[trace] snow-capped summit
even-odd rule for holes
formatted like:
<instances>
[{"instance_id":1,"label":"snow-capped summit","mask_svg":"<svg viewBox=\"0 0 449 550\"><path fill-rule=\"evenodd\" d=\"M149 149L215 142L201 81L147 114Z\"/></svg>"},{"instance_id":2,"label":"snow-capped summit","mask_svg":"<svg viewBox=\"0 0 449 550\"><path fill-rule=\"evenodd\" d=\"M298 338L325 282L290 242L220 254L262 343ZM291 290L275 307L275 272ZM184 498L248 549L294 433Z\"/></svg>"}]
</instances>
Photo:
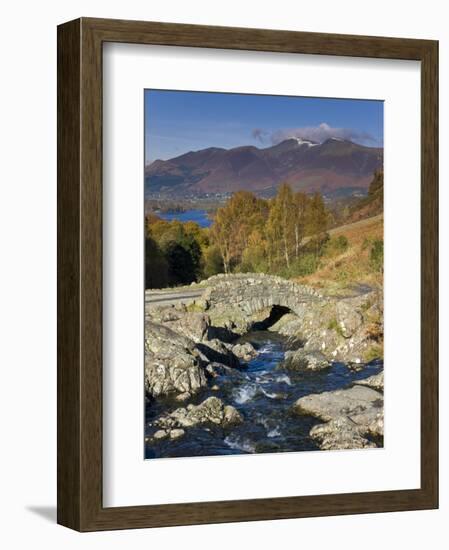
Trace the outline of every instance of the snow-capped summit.
<instances>
[{"instance_id":1,"label":"snow-capped summit","mask_svg":"<svg viewBox=\"0 0 449 550\"><path fill-rule=\"evenodd\" d=\"M242 145L229 149L211 147L197 151L192 151L165 161L155 161L145 169L145 188L147 193L162 193L173 196L183 196L187 193L226 193L244 190L259 193L268 193L267 189L275 190L282 182L288 182L295 191L302 190L309 192L324 190L328 193L344 188L367 189L373 177L373 173L382 167L383 149L364 146L340 138L328 139L317 144L314 140L290 135L282 141L273 145L259 148L252 145Z\"/></svg>"},{"instance_id":2,"label":"snow-capped summit","mask_svg":"<svg viewBox=\"0 0 449 550\"><path fill-rule=\"evenodd\" d=\"M292 137L291 139L295 140L296 141L298 145L306 145L309 147L315 146L319 144L312 141L303 139L299 137Z\"/></svg>"}]
</instances>

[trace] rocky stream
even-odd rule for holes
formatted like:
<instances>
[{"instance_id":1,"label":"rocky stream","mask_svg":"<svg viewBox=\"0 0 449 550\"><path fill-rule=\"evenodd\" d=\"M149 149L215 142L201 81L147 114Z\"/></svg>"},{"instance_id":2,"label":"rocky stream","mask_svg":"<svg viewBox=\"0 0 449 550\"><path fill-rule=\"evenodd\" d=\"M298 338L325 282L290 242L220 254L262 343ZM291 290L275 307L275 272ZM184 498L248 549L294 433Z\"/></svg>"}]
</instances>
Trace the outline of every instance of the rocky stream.
<instances>
[{"instance_id":1,"label":"rocky stream","mask_svg":"<svg viewBox=\"0 0 449 550\"><path fill-rule=\"evenodd\" d=\"M201 456L253 453L369 448L383 446L383 360L371 356L379 347L382 313L381 295L376 290L342 298L322 296L312 289L289 283L279 278L260 275L216 277L204 282L201 297L189 303L180 302L169 306L147 306L145 332L145 458Z\"/></svg>"}]
</instances>

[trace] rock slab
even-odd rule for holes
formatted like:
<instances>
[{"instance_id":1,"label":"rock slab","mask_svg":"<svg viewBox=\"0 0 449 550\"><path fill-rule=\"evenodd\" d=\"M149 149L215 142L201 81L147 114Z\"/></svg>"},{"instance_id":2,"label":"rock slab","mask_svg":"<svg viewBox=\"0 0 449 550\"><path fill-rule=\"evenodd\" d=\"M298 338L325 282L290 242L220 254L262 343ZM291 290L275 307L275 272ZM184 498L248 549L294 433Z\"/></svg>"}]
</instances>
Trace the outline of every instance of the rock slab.
<instances>
[{"instance_id":1,"label":"rock slab","mask_svg":"<svg viewBox=\"0 0 449 550\"><path fill-rule=\"evenodd\" d=\"M224 404L222 400L216 397L212 396L197 405L190 404L186 407L179 408L170 413L165 414L153 421L151 425L159 429L153 434L153 439L164 439L166 438L175 439L184 435L185 429L201 425L213 424L224 428L241 423L243 419L240 413L233 406Z\"/></svg>"},{"instance_id":2,"label":"rock slab","mask_svg":"<svg viewBox=\"0 0 449 550\"><path fill-rule=\"evenodd\" d=\"M356 384L353 388L327 392L305 396L297 400L293 408L297 414L304 414L313 416L325 422L312 428L310 436L317 441L323 450L351 449L370 447L377 447L372 438L383 438L383 395L374 389Z\"/></svg>"}]
</instances>

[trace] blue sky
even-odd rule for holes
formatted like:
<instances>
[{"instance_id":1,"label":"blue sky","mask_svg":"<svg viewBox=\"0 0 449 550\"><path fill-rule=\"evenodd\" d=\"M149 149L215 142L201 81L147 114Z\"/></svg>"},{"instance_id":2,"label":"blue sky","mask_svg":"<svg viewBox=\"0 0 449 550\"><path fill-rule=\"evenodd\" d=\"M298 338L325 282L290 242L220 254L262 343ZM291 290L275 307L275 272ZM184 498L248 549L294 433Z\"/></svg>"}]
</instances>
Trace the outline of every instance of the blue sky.
<instances>
[{"instance_id":1,"label":"blue sky","mask_svg":"<svg viewBox=\"0 0 449 550\"><path fill-rule=\"evenodd\" d=\"M243 145L254 145L258 147L268 147L283 140L294 136L321 142L330 137L340 137L369 146L383 146L383 101L296 97L154 90L145 90L145 151L146 163L159 159L167 160L189 151L213 147L231 148Z\"/></svg>"}]
</instances>

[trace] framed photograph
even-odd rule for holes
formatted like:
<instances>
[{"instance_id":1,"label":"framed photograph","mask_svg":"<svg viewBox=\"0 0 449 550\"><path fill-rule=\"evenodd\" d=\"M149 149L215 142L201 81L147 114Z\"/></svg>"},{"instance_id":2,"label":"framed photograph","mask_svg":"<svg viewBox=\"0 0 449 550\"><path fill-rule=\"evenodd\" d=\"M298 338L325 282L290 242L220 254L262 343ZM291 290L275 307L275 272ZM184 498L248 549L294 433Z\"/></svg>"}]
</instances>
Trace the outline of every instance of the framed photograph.
<instances>
[{"instance_id":1,"label":"framed photograph","mask_svg":"<svg viewBox=\"0 0 449 550\"><path fill-rule=\"evenodd\" d=\"M58 27L58 523L80 531L133 528L426 509L438 507L438 43L433 41L81 18Z\"/></svg>"}]
</instances>

